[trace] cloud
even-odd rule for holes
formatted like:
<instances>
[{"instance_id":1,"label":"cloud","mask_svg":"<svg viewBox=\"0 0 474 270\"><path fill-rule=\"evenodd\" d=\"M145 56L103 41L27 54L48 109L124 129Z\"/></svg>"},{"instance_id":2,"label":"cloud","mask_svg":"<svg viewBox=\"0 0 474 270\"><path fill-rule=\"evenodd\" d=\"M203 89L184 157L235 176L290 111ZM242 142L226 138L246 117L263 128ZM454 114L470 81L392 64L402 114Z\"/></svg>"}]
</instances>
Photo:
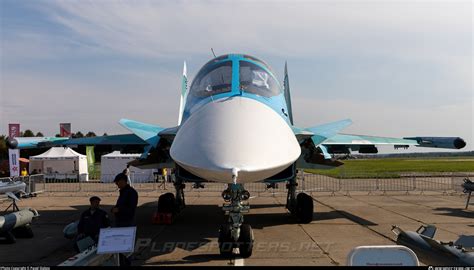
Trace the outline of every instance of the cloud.
<instances>
[{"instance_id":1,"label":"cloud","mask_svg":"<svg viewBox=\"0 0 474 270\"><path fill-rule=\"evenodd\" d=\"M2 40L0 133L5 133L4 123L18 121L23 126L55 135L58 122L73 121L73 129L113 133L125 132L116 122L121 117L170 126L175 124L177 115L179 78L182 61L187 59L190 78L211 57L210 47L218 53L243 52L262 58L275 68L281 79L283 62L288 59L295 112L299 122L310 125L350 117L354 119L354 132L390 136L404 136L414 134L444 135L448 131L473 139L472 30L471 2L339 1L112 1L74 1L70 0L4 4L2 16ZM22 16L26 8L29 16Z\"/></svg>"},{"instance_id":2,"label":"cloud","mask_svg":"<svg viewBox=\"0 0 474 270\"><path fill-rule=\"evenodd\" d=\"M305 2L265 1L239 2L231 1L141 1L129 2L123 1L58 1L48 3L47 7L41 7L49 18L77 35L81 41L86 40L101 49L150 57L166 57L184 54L208 54L211 46L222 52L248 50L259 53L263 52L289 57L295 56L302 57L330 51L337 53L340 49L371 53L404 55L422 57L427 54L432 57L432 50L438 51L442 47L460 46L453 40L445 39L446 35L452 37L470 39L466 34L471 30L470 23L469 2L444 3L440 2L419 3L389 2L348 2L326 1Z\"/></svg>"}]
</instances>

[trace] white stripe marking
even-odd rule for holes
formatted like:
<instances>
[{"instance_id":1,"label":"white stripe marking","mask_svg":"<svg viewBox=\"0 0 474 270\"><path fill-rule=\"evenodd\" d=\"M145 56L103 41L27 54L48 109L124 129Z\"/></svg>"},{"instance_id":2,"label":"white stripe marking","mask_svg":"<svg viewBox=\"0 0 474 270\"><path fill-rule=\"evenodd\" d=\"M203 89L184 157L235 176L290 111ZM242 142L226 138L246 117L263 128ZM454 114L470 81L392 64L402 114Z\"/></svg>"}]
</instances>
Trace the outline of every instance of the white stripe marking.
<instances>
[{"instance_id":1,"label":"white stripe marking","mask_svg":"<svg viewBox=\"0 0 474 270\"><path fill-rule=\"evenodd\" d=\"M234 260L234 266L244 266L244 260L243 258L239 256L239 252L238 248L235 248L234 250L234 254L236 254L236 256Z\"/></svg>"}]
</instances>

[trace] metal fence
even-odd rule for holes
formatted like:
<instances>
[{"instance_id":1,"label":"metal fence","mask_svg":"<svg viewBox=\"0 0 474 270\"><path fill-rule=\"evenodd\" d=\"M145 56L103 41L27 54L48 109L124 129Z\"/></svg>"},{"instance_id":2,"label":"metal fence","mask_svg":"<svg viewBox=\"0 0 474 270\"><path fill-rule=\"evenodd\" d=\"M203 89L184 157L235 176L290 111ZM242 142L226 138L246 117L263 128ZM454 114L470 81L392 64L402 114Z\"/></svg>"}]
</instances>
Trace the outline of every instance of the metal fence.
<instances>
[{"instance_id":1,"label":"metal fence","mask_svg":"<svg viewBox=\"0 0 474 270\"><path fill-rule=\"evenodd\" d=\"M407 175L395 178L355 178L351 179L343 178L336 178L328 176L304 173L299 173L297 178L298 184L297 190L308 192L329 192L333 194L337 192L347 193L352 192L368 192L369 194L373 192L390 192L394 191L407 192L416 191L423 192L428 191L451 192L462 192L461 184L464 178L473 178L474 174L440 174L428 176L426 175ZM57 193L67 193L71 195L75 193L103 193L116 194L117 186L112 182L102 182L99 180L79 181L73 178L65 178L55 179L47 178L43 175L31 175L31 176L7 178L0 178L1 182L22 180L27 184L27 192L45 192L53 195ZM173 192L175 187L173 186L174 176L173 175L168 179L157 177L144 181L135 181L131 176L131 184L139 192L156 195L156 193ZM264 193L270 193L275 194L287 192L286 182L273 184L261 183L251 183L245 184L245 188L254 196L258 196ZM225 189L227 185L222 183L216 183L204 182L199 185L191 183L186 183L185 192L198 195L202 193L218 195Z\"/></svg>"}]
</instances>

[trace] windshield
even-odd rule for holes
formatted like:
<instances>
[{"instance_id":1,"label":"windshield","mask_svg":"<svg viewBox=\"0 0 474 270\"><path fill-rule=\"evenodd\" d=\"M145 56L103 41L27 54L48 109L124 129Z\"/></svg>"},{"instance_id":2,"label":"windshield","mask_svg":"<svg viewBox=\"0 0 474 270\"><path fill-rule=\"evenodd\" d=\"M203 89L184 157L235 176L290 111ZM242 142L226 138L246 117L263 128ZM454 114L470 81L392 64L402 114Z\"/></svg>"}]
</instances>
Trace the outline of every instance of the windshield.
<instances>
[{"instance_id":1,"label":"windshield","mask_svg":"<svg viewBox=\"0 0 474 270\"><path fill-rule=\"evenodd\" d=\"M203 67L194 80L191 86L190 90L190 94L192 97L201 98L208 97L214 95L231 91L232 75L232 61L227 61L222 63Z\"/></svg>"},{"instance_id":2,"label":"windshield","mask_svg":"<svg viewBox=\"0 0 474 270\"><path fill-rule=\"evenodd\" d=\"M250 62L244 61L240 61L240 89L245 92L254 94L265 97L270 97L275 96L281 93L278 83L271 74L270 74L264 69L257 65Z\"/></svg>"}]
</instances>

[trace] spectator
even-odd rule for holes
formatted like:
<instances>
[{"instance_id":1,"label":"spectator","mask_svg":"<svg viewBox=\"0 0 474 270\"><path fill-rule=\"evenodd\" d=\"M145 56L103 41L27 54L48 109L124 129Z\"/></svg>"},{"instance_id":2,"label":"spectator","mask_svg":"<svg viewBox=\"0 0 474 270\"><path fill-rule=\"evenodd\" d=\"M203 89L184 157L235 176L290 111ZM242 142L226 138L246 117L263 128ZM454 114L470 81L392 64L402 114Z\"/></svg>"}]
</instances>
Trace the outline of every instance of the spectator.
<instances>
[{"instance_id":1,"label":"spectator","mask_svg":"<svg viewBox=\"0 0 474 270\"><path fill-rule=\"evenodd\" d=\"M76 240L78 241L86 237L91 237L97 243L99 235L101 228L105 228L110 226L110 222L107 213L103 210L99 208L101 198L94 196L89 199L90 203L90 208L83 212L79 221L78 226L78 235Z\"/></svg>"},{"instance_id":2,"label":"spectator","mask_svg":"<svg viewBox=\"0 0 474 270\"><path fill-rule=\"evenodd\" d=\"M128 178L124 173L120 173L115 177L114 181L120 190L120 194L117 200L115 207L111 210L115 217L115 227L125 227L134 225L134 218L135 212L138 202L138 195L135 189L127 183Z\"/></svg>"},{"instance_id":3,"label":"spectator","mask_svg":"<svg viewBox=\"0 0 474 270\"><path fill-rule=\"evenodd\" d=\"M122 227L135 226L134 217L136 209L138 202L138 195L135 189L127 183L128 179L127 175L123 173L119 173L114 180L115 184L118 186L120 194L115 207L111 211L115 216L115 227ZM122 254L119 254L119 258L120 266L130 266L130 262L126 256Z\"/></svg>"}]
</instances>

